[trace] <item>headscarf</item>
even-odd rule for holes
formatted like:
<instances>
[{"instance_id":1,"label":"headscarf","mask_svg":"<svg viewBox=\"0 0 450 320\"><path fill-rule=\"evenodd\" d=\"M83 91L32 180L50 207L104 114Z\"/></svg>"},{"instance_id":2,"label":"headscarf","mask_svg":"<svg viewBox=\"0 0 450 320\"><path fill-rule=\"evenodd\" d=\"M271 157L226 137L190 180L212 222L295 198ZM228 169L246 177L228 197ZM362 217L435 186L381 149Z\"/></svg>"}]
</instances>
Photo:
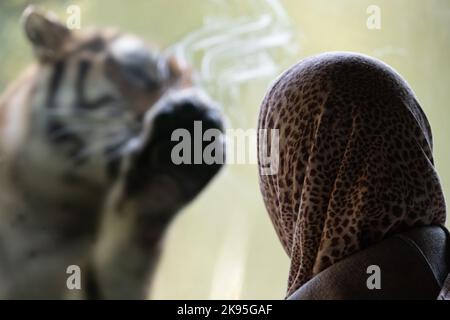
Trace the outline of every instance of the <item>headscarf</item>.
<instances>
[{"instance_id":1,"label":"headscarf","mask_svg":"<svg viewBox=\"0 0 450 320\"><path fill-rule=\"evenodd\" d=\"M429 123L409 85L392 68L377 60L362 55L350 53L328 53L305 59L280 76L268 92L262 104L258 125L259 129L278 129L279 139L275 142L270 140L271 134L258 140L258 154L261 190L266 207L283 246L291 260L287 294L291 294L315 275L335 263L391 235L416 226L444 224L446 215L444 197L434 165L432 153L432 137ZM263 170L262 158L278 146L278 170L274 175Z\"/></svg>"}]
</instances>

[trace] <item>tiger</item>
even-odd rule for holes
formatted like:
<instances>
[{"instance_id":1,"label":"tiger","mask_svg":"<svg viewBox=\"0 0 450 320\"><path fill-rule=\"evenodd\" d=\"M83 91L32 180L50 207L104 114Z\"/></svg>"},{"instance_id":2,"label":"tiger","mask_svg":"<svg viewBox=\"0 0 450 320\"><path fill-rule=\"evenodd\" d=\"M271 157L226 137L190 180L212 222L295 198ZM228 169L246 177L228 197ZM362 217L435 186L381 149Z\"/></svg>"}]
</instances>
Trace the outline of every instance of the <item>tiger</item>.
<instances>
[{"instance_id":1,"label":"tiger","mask_svg":"<svg viewBox=\"0 0 450 320\"><path fill-rule=\"evenodd\" d=\"M94 28L70 29L52 13L30 5L24 10L21 21L26 39L33 49L35 61L18 79L10 84L0 98L0 299L147 299L168 226L178 212L198 195L219 171L223 163L175 164L171 158L171 152L177 141L172 140L172 133L180 128L192 133L196 122L201 121L203 132L209 129L218 131L214 144L223 153L224 120L220 106L194 80L193 71L185 62L137 36L119 31L115 28ZM79 267L81 278L79 287L68 287L68 266Z\"/></svg>"}]
</instances>

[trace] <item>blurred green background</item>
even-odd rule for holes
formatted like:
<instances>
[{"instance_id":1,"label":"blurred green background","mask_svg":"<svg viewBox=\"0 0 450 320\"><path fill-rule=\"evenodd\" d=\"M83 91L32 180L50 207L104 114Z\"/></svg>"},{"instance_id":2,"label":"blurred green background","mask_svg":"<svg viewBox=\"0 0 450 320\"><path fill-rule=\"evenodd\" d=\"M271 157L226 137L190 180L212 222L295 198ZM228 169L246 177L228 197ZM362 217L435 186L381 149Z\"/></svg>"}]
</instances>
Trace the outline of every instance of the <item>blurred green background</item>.
<instances>
[{"instance_id":1,"label":"blurred green background","mask_svg":"<svg viewBox=\"0 0 450 320\"><path fill-rule=\"evenodd\" d=\"M164 252L151 293L151 299L179 299L237 298L266 299L284 297L288 266L288 260L277 239L264 208L259 191L256 165L232 165L227 167L199 197L179 215L167 234ZM435 161L447 198L450 199L450 149L448 143L450 132L449 90L450 76L450 0L369 0L285 0L280 2L292 20L292 27L299 50L281 63L280 67L285 68L303 57L330 50L357 51L382 59L400 72L416 92L433 128ZM205 15L220 0L144 0L122 1L117 0L45 1L2 1L0 3L0 93L15 78L24 67L33 61L31 51L24 39L19 23L21 12L27 4L34 3L55 11L63 20L67 15L66 8L73 3L81 7L81 26L115 26L125 31L134 33L164 48L172 45L203 24ZM271 79L264 78L242 87L233 106L224 104L223 109L228 118L230 127L255 128L258 108ZM381 10L381 30L369 30L365 24L369 15L366 11L369 5L377 5ZM239 14L240 1L233 1L234 13Z\"/></svg>"}]
</instances>

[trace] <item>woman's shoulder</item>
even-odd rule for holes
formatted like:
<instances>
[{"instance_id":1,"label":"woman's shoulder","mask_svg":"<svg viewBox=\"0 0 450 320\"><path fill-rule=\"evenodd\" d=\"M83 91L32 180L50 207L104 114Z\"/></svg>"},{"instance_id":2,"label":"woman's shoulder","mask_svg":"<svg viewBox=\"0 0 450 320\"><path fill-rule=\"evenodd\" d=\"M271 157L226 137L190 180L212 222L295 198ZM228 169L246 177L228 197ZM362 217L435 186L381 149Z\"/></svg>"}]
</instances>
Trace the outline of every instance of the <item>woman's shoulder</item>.
<instances>
[{"instance_id":1,"label":"woman's shoulder","mask_svg":"<svg viewBox=\"0 0 450 320\"><path fill-rule=\"evenodd\" d=\"M415 228L403 233L392 236L335 264L318 274L291 295L288 299L436 299L447 275L450 271L450 256L448 231L444 228L439 226L428 226Z\"/></svg>"}]
</instances>

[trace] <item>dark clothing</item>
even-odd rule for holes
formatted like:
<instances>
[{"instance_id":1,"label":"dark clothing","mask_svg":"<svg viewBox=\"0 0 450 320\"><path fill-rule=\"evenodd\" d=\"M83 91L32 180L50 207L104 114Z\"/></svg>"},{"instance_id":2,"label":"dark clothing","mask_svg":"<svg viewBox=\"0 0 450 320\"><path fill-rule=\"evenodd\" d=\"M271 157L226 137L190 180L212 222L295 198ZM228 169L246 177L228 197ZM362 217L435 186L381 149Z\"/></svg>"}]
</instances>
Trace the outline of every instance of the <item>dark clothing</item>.
<instances>
[{"instance_id":1,"label":"dark clothing","mask_svg":"<svg viewBox=\"0 0 450 320\"><path fill-rule=\"evenodd\" d=\"M450 272L450 237L448 232L444 227L434 226L414 228L409 231L395 235L385 240L357 253L331 266L315 276L292 294L288 299L300 300L309 299L436 299L445 297L450 298L450 277L446 280ZM381 289L368 289L367 281L375 273L366 271L370 265L379 266L381 283ZM447 287L443 288L445 282Z\"/></svg>"}]
</instances>

